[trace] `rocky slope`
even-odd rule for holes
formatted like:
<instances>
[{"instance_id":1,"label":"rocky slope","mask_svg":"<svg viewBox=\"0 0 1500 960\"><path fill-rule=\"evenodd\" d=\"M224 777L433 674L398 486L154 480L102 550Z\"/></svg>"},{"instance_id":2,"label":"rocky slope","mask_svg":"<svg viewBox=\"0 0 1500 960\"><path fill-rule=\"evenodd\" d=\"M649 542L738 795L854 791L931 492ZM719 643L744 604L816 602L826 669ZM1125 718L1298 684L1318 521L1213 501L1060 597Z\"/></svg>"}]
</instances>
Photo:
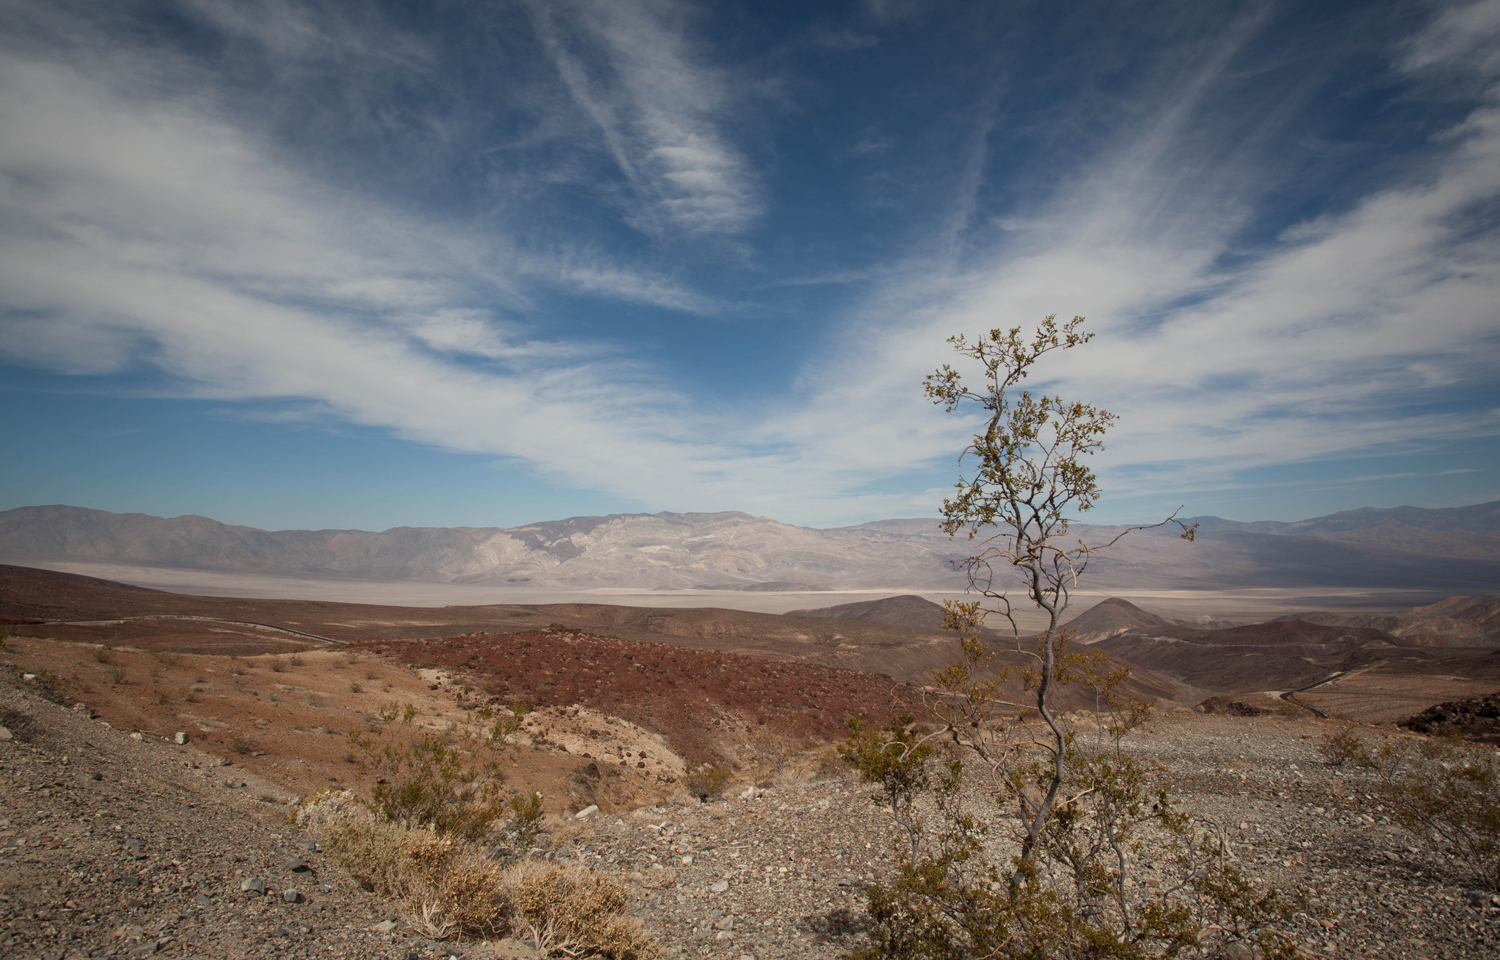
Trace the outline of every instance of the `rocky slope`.
<instances>
[{"instance_id":1,"label":"rocky slope","mask_svg":"<svg viewBox=\"0 0 1500 960\"><path fill-rule=\"evenodd\" d=\"M291 792L216 755L112 726L39 696L37 687L9 668L0 673L0 713L18 732L0 740L0 947L6 957L474 958L534 956L522 942L435 943L418 934L411 917L359 889L284 819ZM1285 929L1308 957L1480 960L1500 953L1500 898L1467 889L1454 865L1395 826L1364 775L1320 762L1318 741L1347 725L1329 721L1205 716L1186 712L1158 718L1128 737L1124 746L1158 776L1171 779L1181 803L1227 834L1235 862L1262 882L1309 891L1311 906ZM761 791L736 783L725 799L706 804L668 796L553 828L552 857L619 877L630 891L631 905L670 956L802 960L835 956L858 941L865 922L863 888L886 875L891 826L862 786L834 764L807 756L796 769L762 771ZM977 800L976 814L1003 817Z\"/></svg>"}]
</instances>

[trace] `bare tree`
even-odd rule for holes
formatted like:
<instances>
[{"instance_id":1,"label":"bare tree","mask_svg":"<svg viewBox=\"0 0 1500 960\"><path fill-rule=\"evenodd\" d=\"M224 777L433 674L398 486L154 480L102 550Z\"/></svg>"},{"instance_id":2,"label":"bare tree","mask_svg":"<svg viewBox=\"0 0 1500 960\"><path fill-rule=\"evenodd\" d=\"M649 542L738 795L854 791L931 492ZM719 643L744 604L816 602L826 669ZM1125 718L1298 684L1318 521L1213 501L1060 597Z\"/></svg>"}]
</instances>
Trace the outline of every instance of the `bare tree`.
<instances>
[{"instance_id":1,"label":"bare tree","mask_svg":"<svg viewBox=\"0 0 1500 960\"><path fill-rule=\"evenodd\" d=\"M1005 960L1220 957L1226 949L1276 959L1297 955L1287 935L1277 930L1299 901L1257 887L1230 863L1227 839L1221 826L1178 809L1168 786L1125 752L1122 737L1145 717L1150 705L1121 696L1128 671L1111 668L1102 653L1069 651L1062 624L1073 592L1091 560L1130 529L1097 544L1070 538L1070 523L1096 503L1100 488L1085 459L1097 451L1115 416L1093 405L1028 392L1020 386L1040 357L1087 343L1082 317L1060 326L1049 316L1031 336L996 329L972 343L960 335L950 341L961 356L978 363L980 376L972 387L948 364L925 381L927 395L950 411L977 405L986 415L981 429L959 457L974 466L943 506L943 527L952 537L964 533L976 548L962 564L976 599L948 603L948 626L959 634L963 659L937 673L928 718L900 717L881 730L853 720L841 756L881 790L871 799L891 814L900 836L893 878L869 888L869 939L848 955L857 960ZM991 613L1009 622L1024 692L1016 697L1013 671L993 669L997 652L980 630ZM1081 737L1060 707L1063 689L1091 696L1094 738ZM1016 586L1047 619L1042 634L1023 638L1009 588ZM1174 515L1152 526L1176 525L1190 541L1197 530ZM1006 837L1004 808L1016 810L1020 825ZM1142 883L1141 870L1148 857L1154 876ZM977 799L986 794L999 804L998 810Z\"/></svg>"},{"instance_id":2,"label":"bare tree","mask_svg":"<svg viewBox=\"0 0 1500 960\"><path fill-rule=\"evenodd\" d=\"M991 708L1018 706L996 700L997 684L976 680L992 656L978 638L978 629L990 613L1008 620L1019 652L1036 662L1027 678L1035 709L1051 731L1052 776L1040 797L1023 791L1027 828L1021 856L1029 862L1065 779L1068 730L1054 713L1053 687L1083 663L1060 661L1063 622L1073 591L1093 556L1133 531L1177 523L1183 539L1194 540L1197 524L1189 526L1173 515L1160 523L1129 528L1103 543L1068 540L1070 522L1093 507L1100 494L1096 478L1084 459L1103 449L1103 437L1117 416L1095 406L1019 389L1036 362L1050 351L1071 349L1092 340L1080 316L1059 327L1055 314L1047 316L1030 339L1022 336L1022 328L995 329L971 342L961 334L948 340L960 355L979 362L982 373L979 387L967 386L960 372L947 363L925 380L926 395L949 411L975 404L987 414L983 429L959 456L976 461L973 477L960 480L955 497L944 499L942 528L952 537L964 532L978 550L962 562L971 590L985 600L949 603L949 624L964 640L966 662L938 677L941 684L964 695L946 702L945 725L992 765L1000 760L987 737ZM1031 650L1024 648L1007 584L1019 581L1029 601L1047 617L1046 627ZM1125 677L1100 676L1104 690L1113 690Z\"/></svg>"}]
</instances>

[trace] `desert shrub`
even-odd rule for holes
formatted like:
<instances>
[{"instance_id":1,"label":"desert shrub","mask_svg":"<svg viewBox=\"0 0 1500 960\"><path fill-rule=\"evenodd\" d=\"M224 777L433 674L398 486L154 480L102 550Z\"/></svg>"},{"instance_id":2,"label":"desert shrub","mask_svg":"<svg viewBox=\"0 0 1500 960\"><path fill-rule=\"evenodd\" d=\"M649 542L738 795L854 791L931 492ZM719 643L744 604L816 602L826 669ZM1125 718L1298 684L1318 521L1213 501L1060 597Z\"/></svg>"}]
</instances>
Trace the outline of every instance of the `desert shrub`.
<instances>
[{"instance_id":1,"label":"desert shrub","mask_svg":"<svg viewBox=\"0 0 1500 960\"><path fill-rule=\"evenodd\" d=\"M991 756L1010 755L996 779L982 766L969 770L962 753L934 739L908 715L879 730L854 722L842 749L846 761L880 789L873 798L901 827L894 876L868 891L869 942L847 955L855 960L1003 958L1146 958L1175 956L1192 947L1207 957L1238 942L1266 957L1295 957L1290 941L1273 929L1301 904L1273 889L1261 891L1229 862L1228 847L1218 826L1179 809L1165 783L1153 782L1144 768L1119 751L1120 722L1092 747L1070 732L1058 803L1033 818L1053 778L1056 758L1019 737ZM1022 826L1009 836L970 805L968 795L989 788L1019 815ZM1141 882L1147 861L1156 864L1156 885Z\"/></svg>"},{"instance_id":2,"label":"desert shrub","mask_svg":"<svg viewBox=\"0 0 1500 960\"><path fill-rule=\"evenodd\" d=\"M1478 885L1500 891L1500 760L1494 750L1485 747L1437 741L1423 745L1415 770L1396 785L1392 792L1398 820L1404 827L1454 858Z\"/></svg>"},{"instance_id":3,"label":"desert shrub","mask_svg":"<svg viewBox=\"0 0 1500 960\"><path fill-rule=\"evenodd\" d=\"M529 860L507 869L485 858L475 845L459 839L356 815L330 817L310 811L307 823L321 823L322 847L329 858L366 889L401 903L407 909L409 922L426 935L440 939L452 936L490 938L511 935L531 935L544 952L560 951L575 956L601 956L619 960L650 960L660 952L638 919L627 916L628 899L620 884L584 870ZM332 794L305 805L347 813L353 801L348 794Z\"/></svg>"},{"instance_id":4,"label":"desert shrub","mask_svg":"<svg viewBox=\"0 0 1500 960\"><path fill-rule=\"evenodd\" d=\"M114 655L111 649L106 646L99 646L94 649L93 655L95 660L100 663L108 665L114 663Z\"/></svg>"},{"instance_id":5,"label":"desert shrub","mask_svg":"<svg viewBox=\"0 0 1500 960\"><path fill-rule=\"evenodd\" d=\"M727 769L710 765L690 764L682 779L684 788L703 803L719 796L728 785L732 775Z\"/></svg>"},{"instance_id":6,"label":"desert shrub","mask_svg":"<svg viewBox=\"0 0 1500 960\"><path fill-rule=\"evenodd\" d=\"M487 706L441 732L418 724L419 713L413 705L383 705L364 730L351 730L350 743L362 754L361 769L377 775L370 796L371 807L385 819L410 827L424 826L444 835L455 835L472 840L481 838L506 810L499 791L505 779L498 762L520 725L524 707L499 714Z\"/></svg>"},{"instance_id":7,"label":"desert shrub","mask_svg":"<svg viewBox=\"0 0 1500 960\"><path fill-rule=\"evenodd\" d=\"M1500 757L1489 747L1455 741L1430 740L1415 744L1408 740L1383 739L1374 749L1350 727L1323 740L1323 756L1363 768L1375 778L1383 799L1393 808L1397 822L1438 852L1448 855L1469 879L1487 889L1500 890Z\"/></svg>"},{"instance_id":8,"label":"desert shrub","mask_svg":"<svg viewBox=\"0 0 1500 960\"><path fill-rule=\"evenodd\" d=\"M368 806L351 791L324 788L298 805L292 815L294 825L311 832L321 834L334 824L351 819L373 821L373 815Z\"/></svg>"},{"instance_id":9,"label":"desert shrub","mask_svg":"<svg viewBox=\"0 0 1500 960\"><path fill-rule=\"evenodd\" d=\"M616 960L648 960L659 955L659 947L644 930L640 921L625 914L628 898L620 884L579 868L565 868L552 863L530 860L509 869L506 879L516 914L514 924L529 934L544 952L558 950L574 955L590 951Z\"/></svg>"},{"instance_id":10,"label":"desert shrub","mask_svg":"<svg viewBox=\"0 0 1500 960\"><path fill-rule=\"evenodd\" d=\"M284 672L286 668L286 663L278 656L272 656L269 661L269 666L272 672L279 673Z\"/></svg>"},{"instance_id":11,"label":"desert shrub","mask_svg":"<svg viewBox=\"0 0 1500 960\"><path fill-rule=\"evenodd\" d=\"M517 841L523 847L531 847L540 832L544 814L544 810L541 793L529 791L511 797L507 803L512 815L512 829Z\"/></svg>"},{"instance_id":12,"label":"desert shrub","mask_svg":"<svg viewBox=\"0 0 1500 960\"><path fill-rule=\"evenodd\" d=\"M237 736L232 738L229 743L230 750L239 755L246 755L250 754L256 750L257 744L252 740L242 737Z\"/></svg>"},{"instance_id":13,"label":"desert shrub","mask_svg":"<svg viewBox=\"0 0 1500 960\"><path fill-rule=\"evenodd\" d=\"M1388 787L1403 779L1411 770L1411 763L1416 752L1412 741L1383 738L1373 751L1351 725L1337 733L1325 736L1318 747L1326 763L1334 766L1351 765L1374 773L1383 785Z\"/></svg>"}]
</instances>

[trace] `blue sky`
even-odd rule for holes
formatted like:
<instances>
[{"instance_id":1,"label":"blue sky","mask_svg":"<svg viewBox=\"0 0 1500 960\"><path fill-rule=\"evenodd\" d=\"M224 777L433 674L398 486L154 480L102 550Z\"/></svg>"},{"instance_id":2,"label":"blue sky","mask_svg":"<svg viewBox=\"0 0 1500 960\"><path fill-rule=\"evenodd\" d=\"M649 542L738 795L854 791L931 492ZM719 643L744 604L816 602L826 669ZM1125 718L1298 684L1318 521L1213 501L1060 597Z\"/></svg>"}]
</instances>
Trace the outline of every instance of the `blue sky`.
<instances>
[{"instance_id":1,"label":"blue sky","mask_svg":"<svg viewBox=\"0 0 1500 960\"><path fill-rule=\"evenodd\" d=\"M683 3L652 0L384 5L200 0L102 3L0 1L0 435L7 449L0 508L54 502L172 516L189 512L267 528L502 525L599 512L737 509L816 527L931 513L959 472L955 458L975 423L925 401L921 378L948 358L948 335L1085 314L1097 340L1038 370L1033 386L1104 405L1122 418L1096 463L1105 491L1097 521L1147 521L1175 508L1239 519L1294 519L1361 506L1454 506L1500 496L1500 3Z\"/></svg>"}]
</instances>

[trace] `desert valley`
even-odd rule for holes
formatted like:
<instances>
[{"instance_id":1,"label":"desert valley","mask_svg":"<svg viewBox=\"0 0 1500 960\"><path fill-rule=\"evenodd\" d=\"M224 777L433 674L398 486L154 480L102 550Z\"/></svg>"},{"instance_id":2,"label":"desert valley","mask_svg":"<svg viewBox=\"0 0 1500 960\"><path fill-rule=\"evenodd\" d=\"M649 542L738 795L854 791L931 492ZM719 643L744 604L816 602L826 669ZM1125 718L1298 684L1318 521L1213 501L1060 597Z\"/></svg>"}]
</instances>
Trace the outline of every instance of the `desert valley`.
<instances>
[{"instance_id":1,"label":"desert valley","mask_svg":"<svg viewBox=\"0 0 1500 960\"><path fill-rule=\"evenodd\" d=\"M3 889L5 956L527 957L576 953L580 944L533 927L474 937L391 892L325 850L332 829L308 811L336 796L369 797L379 778L349 735L367 729L386 704L411 704L418 729L446 731L481 709L526 704L499 761L507 797L541 796L534 837L520 841L514 816L489 840L495 860L581 868L616 885L637 938L613 956L827 957L857 949L869 926L864 890L888 877L895 826L836 750L851 716L878 725L935 705L934 673L959 656L934 596L957 595L943 539L909 521L825 534L735 515L577 520L513 531L263 535L195 519L168 521L48 508L0 515L0 621L4 622ZM1146 537L1092 579L1136 597L1076 600L1068 625L1073 645L1130 672L1122 694L1155 706L1121 746L1175 786L1181 803L1222 833L1231 858L1258 882L1301 892L1301 907L1278 920L1278 933L1306 957L1492 957L1500 947L1500 898L1467 876L1463 863L1402 827L1374 769L1340 763L1327 745L1342 733L1376 746L1446 736L1500 744L1500 592L1477 590L1500 563L1500 504L1451 511L1378 511L1253 531L1209 525L1191 560ZM358 596L360 576L378 574L383 603L243 596L247 587L293 577L307 590ZM242 577L224 596L160 590L97 576L112 569L221 585ZM1328 561L1304 593L1287 595L1278 559L1287 551ZM403 589L433 582L449 590L491 590L472 604L402 604ZM1024 665L1026 646L989 626L996 667ZM696 605L686 586L747 597L746 609ZM662 587L660 605L623 605L601 590ZM1400 582L1393 572L1422 555L1429 579ZM1090 705L1076 690L1062 697L1085 731ZM1468 592L1439 589L1445 562ZM1287 605L1309 595L1328 601L1324 610ZM1153 576L1159 595L1146 602L1140 588Z\"/></svg>"}]
</instances>

